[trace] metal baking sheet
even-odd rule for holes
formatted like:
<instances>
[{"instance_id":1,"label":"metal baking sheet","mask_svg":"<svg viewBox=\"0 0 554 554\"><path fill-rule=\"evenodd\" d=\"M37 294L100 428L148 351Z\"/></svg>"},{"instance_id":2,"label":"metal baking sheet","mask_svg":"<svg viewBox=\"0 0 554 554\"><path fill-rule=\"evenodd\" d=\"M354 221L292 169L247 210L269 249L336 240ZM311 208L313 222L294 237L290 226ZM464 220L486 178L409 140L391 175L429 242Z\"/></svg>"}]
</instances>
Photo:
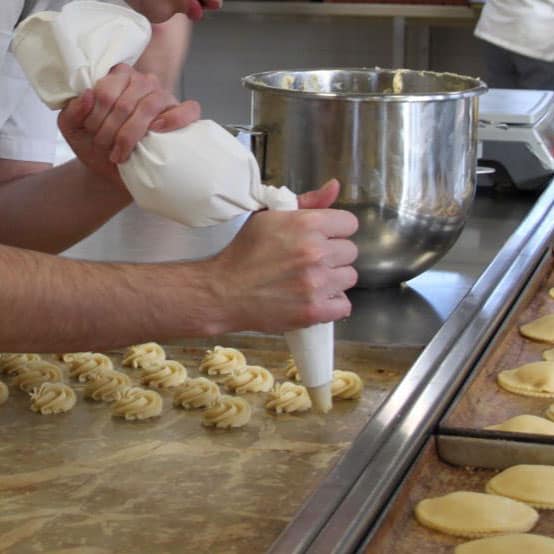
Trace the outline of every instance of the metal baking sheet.
<instances>
[{"instance_id":1,"label":"metal baking sheet","mask_svg":"<svg viewBox=\"0 0 554 554\"><path fill-rule=\"evenodd\" d=\"M142 422L127 422L111 417L109 405L83 400L83 385L75 385L79 401L70 413L45 417L30 411L28 396L10 387L10 398L0 409L2 435L0 463L0 491L3 507L0 517L0 551L12 554L37 552L62 554L157 553L227 553L264 552L339 458L420 352L415 348L373 348L365 344L338 341L336 345L336 368L357 371L366 385L360 402L338 401L330 414L272 415L263 408L264 395L244 395L253 405L253 418L247 427L230 431L207 429L201 425L201 414L171 407L172 392L163 392L164 408L161 418ZM237 335L209 340L184 341L165 346L169 357L184 362L193 378L205 350L217 344L241 348L250 364L267 366L282 381L288 353L281 337ZM124 351L109 352L117 367ZM124 370L133 377L138 375L137 370Z\"/></svg>"},{"instance_id":2,"label":"metal baking sheet","mask_svg":"<svg viewBox=\"0 0 554 554\"><path fill-rule=\"evenodd\" d=\"M464 466L503 468L516 463L554 463L554 437L490 430L483 430L485 426L496 424L515 416L525 414L542 416L549 405L554 403L554 399L530 397L510 393L500 388L495 381L500 371L517 367L526 363L541 360L542 351L553 346L524 338L519 332L520 325L549 313L554 313L554 301L547 292L554 286L553 256L549 253L537 270L473 373L474 377L465 387L439 425L438 433L439 454L445 461Z\"/></svg>"},{"instance_id":3,"label":"metal baking sheet","mask_svg":"<svg viewBox=\"0 0 554 554\"><path fill-rule=\"evenodd\" d=\"M443 495L459 490L484 492L486 482L496 474L497 470L485 469L476 469L452 466L440 460L435 447L434 438L430 438L418 460L411 469L385 513L378 528L360 551L366 554L382 554L386 553L403 554L452 554L454 547L469 540L440 533L421 526L416 520L413 514L418 502L424 499ZM540 510L540 519L531 532L554 537L554 512L550 510Z\"/></svg>"}]
</instances>

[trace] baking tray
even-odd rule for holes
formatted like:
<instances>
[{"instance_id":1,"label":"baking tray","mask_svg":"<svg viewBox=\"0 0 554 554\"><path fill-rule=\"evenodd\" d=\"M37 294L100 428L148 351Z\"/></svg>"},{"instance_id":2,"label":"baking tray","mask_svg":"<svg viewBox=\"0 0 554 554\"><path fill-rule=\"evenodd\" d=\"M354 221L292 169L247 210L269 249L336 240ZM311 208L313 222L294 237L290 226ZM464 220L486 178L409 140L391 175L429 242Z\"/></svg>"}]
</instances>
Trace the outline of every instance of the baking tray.
<instances>
[{"instance_id":1,"label":"baking tray","mask_svg":"<svg viewBox=\"0 0 554 554\"><path fill-rule=\"evenodd\" d=\"M498 472L494 469L473 469L454 466L440 460L435 447L435 439L431 438L422 451L420 456L404 480L396 495L389 505L376 531L360 551L366 554L382 554L386 553L403 554L452 554L454 546L470 540L451 536L428 529L418 524L413 515L414 509L418 502L426 498L444 495L457 490L484 492L486 482ZM531 532L548 536L554 536L554 511L539 510L540 519Z\"/></svg>"},{"instance_id":2,"label":"baking tray","mask_svg":"<svg viewBox=\"0 0 554 554\"><path fill-rule=\"evenodd\" d=\"M264 552L294 516L296 511L345 451L420 352L416 347L374 348L366 344L340 341L336 342L336 368L358 371L365 385L361 401L337 401L331 414L272 415L263 408L264 394L244 395L253 405L253 418L247 427L230 431L207 429L201 425L201 414L171 407L172 392L163 392L164 408L161 418L142 422L129 422L111 417L109 405L83 400L83 385L75 385L79 401L70 413L46 417L30 412L28 396L10 387L10 398L0 409L2 440L0 444L0 491L3 509L0 515L0 551L10 554L43 553L79 554L204 552L225 553ZM235 335L206 340L180 341L165 346L168 357L184 362L193 378L205 350L217 344L241 348L250 364L268 367L282 381L288 353L283 338L257 335ZM119 367L123 350L108 353ZM138 375L137 370L124 370L131 376Z\"/></svg>"},{"instance_id":3,"label":"baking tray","mask_svg":"<svg viewBox=\"0 0 554 554\"><path fill-rule=\"evenodd\" d=\"M439 453L442 459L452 464L496 468L502 468L519 463L539 463L554 464L554 437L542 435L516 433L482 429L486 426L499 423L514 416L525 414L543 416L546 409L554 399L527 397L506 392L497 385L496 376L502 370L511 369L523 364L541 360L542 351L553 346L528 340L519 334L519 326L548 313L554 313L554 301L547 293L554 285L554 277L552 253L548 252L541 263L473 372L472 376L439 424L437 441Z\"/></svg>"}]
</instances>

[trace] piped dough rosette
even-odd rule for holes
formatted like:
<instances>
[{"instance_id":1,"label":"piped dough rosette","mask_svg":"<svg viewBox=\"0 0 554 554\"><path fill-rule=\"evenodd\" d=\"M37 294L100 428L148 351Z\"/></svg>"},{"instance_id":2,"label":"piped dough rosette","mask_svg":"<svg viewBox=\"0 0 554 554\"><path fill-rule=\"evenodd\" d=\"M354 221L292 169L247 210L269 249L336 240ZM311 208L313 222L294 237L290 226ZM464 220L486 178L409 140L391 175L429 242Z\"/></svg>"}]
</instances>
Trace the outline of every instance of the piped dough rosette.
<instances>
[{"instance_id":1,"label":"piped dough rosette","mask_svg":"<svg viewBox=\"0 0 554 554\"><path fill-rule=\"evenodd\" d=\"M301 377L294 358L290 356L287 361L287 364L285 370L285 377L288 379L293 379L296 381L301 381Z\"/></svg>"},{"instance_id":2,"label":"piped dough rosette","mask_svg":"<svg viewBox=\"0 0 554 554\"><path fill-rule=\"evenodd\" d=\"M267 392L271 390L274 384L274 378L271 372L260 366L247 366L243 372L234 374L228 377L223 381L223 385L229 390L239 394L244 394L250 392Z\"/></svg>"},{"instance_id":3,"label":"piped dough rosette","mask_svg":"<svg viewBox=\"0 0 554 554\"><path fill-rule=\"evenodd\" d=\"M58 356L60 360L66 363L70 363L76 360L77 359L81 359L92 356L93 352L76 352L72 353L65 353L61 354Z\"/></svg>"},{"instance_id":4,"label":"piped dough rosette","mask_svg":"<svg viewBox=\"0 0 554 554\"><path fill-rule=\"evenodd\" d=\"M158 392L137 387L130 387L123 390L122 394L120 399L115 401L112 407L112 415L116 417L122 417L128 420L143 420L161 415L163 404L162 398Z\"/></svg>"},{"instance_id":5,"label":"piped dough rosette","mask_svg":"<svg viewBox=\"0 0 554 554\"><path fill-rule=\"evenodd\" d=\"M68 364L70 368L70 376L76 379L80 382L84 382L92 380L98 377L98 375L106 371L112 371L114 368L113 363L109 357L100 353L83 353L80 355L75 354L73 358Z\"/></svg>"},{"instance_id":6,"label":"piped dough rosette","mask_svg":"<svg viewBox=\"0 0 554 554\"><path fill-rule=\"evenodd\" d=\"M173 399L173 403L175 407L179 406L187 409L208 408L214 406L221 397L221 393L217 384L203 377L192 379L187 379L179 388L175 393Z\"/></svg>"},{"instance_id":7,"label":"piped dough rosette","mask_svg":"<svg viewBox=\"0 0 554 554\"><path fill-rule=\"evenodd\" d=\"M224 378L231 375L245 371L247 365L245 357L239 350L232 348L219 346L215 346L213 350L207 350L206 353L199 366L199 371L218 378Z\"/></svg>"},{"instance_id":8,"label":"piped dough rosette","mask_svg":"<svg viewBox=\"0 0 554 554\"><path fill-rule=\"evenodd\" d=\"M18 354L6 353L1 355L0 360L0 373L9 374L16 374L18 370L21 365L33 361L40 360L41 356L37 354Z\"/></svg>"},{"instance_id":9,"label":"piped dough rosette","mask_svg":"<svg viewBox=\"0 0 554 554\"><path fill-rule=\"evenodd\" d=\"M9 390L7 386L4 382L0 381L0 405L6 402L9 396Z\"/></svg>"},{"instance_id":10,"label":"piped dough rosette","mask_svg":"<svg viewBox=\"0 0 554 554\"><path fill-rule=\"evenodd\" d=\"M156 388L168 388L177 386L185 382L187 378L187 369L180 363L174 360L166 360L158 362L153 362L147 365L143 370L141 376L141 380L142 384L148 386Z\"/></svg>"},{"instance_id":11,"label":"piped dough rosette","mask_svg":"<svg viewBox=\"0 0 554 554\"><path fill-rule=\"evenodd\" d=\"M554 404L552 404L546 409L545 414L545 416L552 421L554 421Z\"/></svg>"},{"instance_id":12,"label":"piped dough rosette","mask_svg":"<svg viewBox=\"0 0 554 554\"><path fill-rule=\"evenodd\" d=\"M265 406L269 410L275 411L277 414L286 413L301 412L309 410L312 406L306 387L290 382L283 382L285 383L275 385L273 389L269 394Z\"/></svg>"},{"instance_id":13,"label":"piped dough rosette","mask_svg":"<svg viewBox=\"0 0 554 554\"><path fill-rule=\"evenodd\" d=\"M331 390L333 398L346 399L359 399L363 389L363 383L359 375L350 371L334 370L333 373L333 378Z\"/></svg>"},{"instance_id":14,"label":"piped dough rosette","mask_svg":"<svg viewBox=\"0 0 554 554\"><path fill-rule=\"evenodd\" d=\"M144 368L154 362L160 362L166 359L166 354L163 348L158 344L154 342L150 342L131 346L125 352L122 363L125 366L135 368L133 369Z\"/></svg>"},{"instance_id":15,"label":"piped dough rosette","mask_svg":"<svg viewBox=\"0 0 554 554\"><path fill-rule=\"evenodd\" d=\"M247 424L251 416L251 408L249 403L244 399L240 397L235 397L223 395L213 407L209 408L204 412L202 422L206 426L214 426L218 428L232 428L241 427Z\"/></svg>"},{"instance_id":16,"label":"piped dough rosette","mask_svg":"<svg viewBox=\"0 0 554 554\"><path fill-rule=\"evenodd\" d=\"M11 384L26 392L29 392L43 383L48 382L61 382L63 379L62 370L57 366L44 360L34 360L21 365L16 376L12 379Z\"/></svg>"},{"instance_id":17,"label":"piped dough rosette","mask_svg":"<svg viewBox=\"0 0 554 554\"><path fill-rule=\"evenodd\" d=\"M72 409L76 402L76 395L74 390L66 384L60 382L58 383L42 383L40 387L33 390L30 395L31 399L31 410L46 415L66 412Z\"/></svg>"},{"instance_id":18,"label":"piped dough rosette","mask_svg":"<svg viewBox=\"0 0 554 554\"><path fill-rule=\"evenodd\" d=\"M89 381L85 390L85 397L97 401L111 402L121 399L124 390L131 385L131 381L128 375L122 372L111 370L106 370L96 376L93 380Z\"/></svg>"}]
</instances>

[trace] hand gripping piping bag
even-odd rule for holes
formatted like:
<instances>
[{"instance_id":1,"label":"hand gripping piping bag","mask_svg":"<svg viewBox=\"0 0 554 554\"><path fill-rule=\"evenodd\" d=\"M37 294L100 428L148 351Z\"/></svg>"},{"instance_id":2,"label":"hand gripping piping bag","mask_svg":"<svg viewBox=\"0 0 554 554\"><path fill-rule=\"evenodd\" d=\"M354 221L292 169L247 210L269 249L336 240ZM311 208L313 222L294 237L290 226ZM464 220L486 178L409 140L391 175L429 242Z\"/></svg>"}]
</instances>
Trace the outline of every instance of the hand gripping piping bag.
<instances>
[{"instance_id":1,"label":"hand gripping piping bag","mask_svg":"<svg viewBox=\"0 0 554 554\"><path fill-rule=\"evenodd\" d=\"M118 166L121 177L137 204L143 208L193 228L217 225L260 209L298 210L297 196L286 187L275 188L262 184L258 165L254 156L227 131L213 121L201 120L182 129L167 133L148 132L135 148L128 161ZM40 98L53 110L61 109L68 100L91 88L118 63L134 64L150 41L151 27L147 19L133 10L115 5L85 0L66 4L61 12L47 11L34 14L22 22L16 30L11 48ZM315 407L325 412L332 408L331 388L334 348L333 323L325 323L285 333L285 338Z\"/></svg>"}]
</instances>

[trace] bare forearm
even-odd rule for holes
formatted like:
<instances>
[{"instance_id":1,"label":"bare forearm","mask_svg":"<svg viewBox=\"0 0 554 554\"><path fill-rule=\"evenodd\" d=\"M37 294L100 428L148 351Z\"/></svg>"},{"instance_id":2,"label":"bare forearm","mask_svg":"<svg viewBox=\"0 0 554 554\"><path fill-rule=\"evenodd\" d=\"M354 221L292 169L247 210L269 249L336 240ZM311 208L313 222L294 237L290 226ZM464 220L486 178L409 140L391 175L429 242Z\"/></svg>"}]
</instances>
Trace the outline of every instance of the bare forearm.
<instances>
[{"instance_id":1,"label":"bare forearm","mask_svg":"<svg viewBox=\"0 0 554 554\"><path fill-rule=\"evenodd\" d=\"M2 288L0 292L0 311L2 318L0 325L0 352L55 352L110 349L148 340L164 340L188 336L208 335L219 330L217 318L223 316L223 311L216 307L206 271L206 265L202 263L141 265L82 262L8 247L0 247L0 266L2 270Z\"/></svg>"},{"instance_id":2,"label":"bare forearm","mask_svg":"<svg viewBox=\"0 0 554 554\"><path fill-rule=\"evenodd\" d=\"M0 243L51 253L61 252L88 235L99 227L131 201L129 193L122 187L94 174L76 159L65 164L39 173L35 173L0 184L0 204L2 211L0 222Z\"/></svg>"}]
</instances>

